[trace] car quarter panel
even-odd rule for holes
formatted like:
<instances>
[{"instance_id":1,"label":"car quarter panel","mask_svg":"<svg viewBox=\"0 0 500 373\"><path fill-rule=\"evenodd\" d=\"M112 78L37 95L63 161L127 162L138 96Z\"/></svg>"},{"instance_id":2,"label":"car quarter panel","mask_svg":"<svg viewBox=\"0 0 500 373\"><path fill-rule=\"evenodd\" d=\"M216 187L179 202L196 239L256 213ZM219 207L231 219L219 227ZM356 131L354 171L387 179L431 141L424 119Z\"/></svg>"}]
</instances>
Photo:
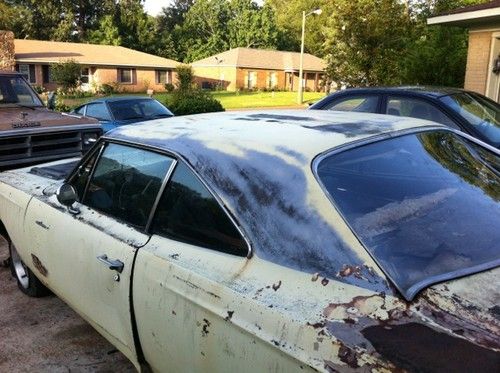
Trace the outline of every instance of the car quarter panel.
<instances>
[{"instance_id":1,"label":"car quarter panel","mask_svg":"<svg viewBox=\"0 0 500 373\"><path fill-rule=\"evenodd\" d=\"M346 347L341 340L331 338L325 328L325 307L332 302L342 304L351 302L357 288L347 285L340 285L316 274L312 275L283 267L263 260L256 256L250 259L230 255L182 243L155 235L146 246L139 250L135 266L133 289L134 305L139 337L146 359L155 371L267 371L288 372L313 370L349 368L342 355ZM369 354L359 357L359 365L387 366ZM369 311L381 318L387 317L387 311L373 307L382 299L375 298ZM346 317L339 308L332 318ZM363 291L367 298L375 295L369 291ZM398 301L391 299L387 304Z\"/></svg>"}]
</instances>

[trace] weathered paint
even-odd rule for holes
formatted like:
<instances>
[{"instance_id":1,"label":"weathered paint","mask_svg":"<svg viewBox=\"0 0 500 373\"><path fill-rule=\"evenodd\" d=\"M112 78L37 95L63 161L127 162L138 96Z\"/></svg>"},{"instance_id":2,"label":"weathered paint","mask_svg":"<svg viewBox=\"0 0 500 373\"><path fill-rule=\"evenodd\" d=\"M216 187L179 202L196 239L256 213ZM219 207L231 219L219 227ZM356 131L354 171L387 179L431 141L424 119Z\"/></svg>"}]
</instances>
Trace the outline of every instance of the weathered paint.
<instances>
[{"instance_id":1,"label":"weathered paint","mask_svg":"<svg viewBox=\"0 0 500 373\"><path fill-rule=\"evenodd\" d=\"M390 285L327 199L312 175L310 164L314 154L343 142L360 140L370 135L363 130L346 133L319 131L291 123L278 146L266 136L260 139L254 132L265 131L269 137L287 121L298 122L302 114L292 114L293 118L267 117L264 127L259 116L237 121L252 129L237 129L227 138L219 138L217 124L197 123L197 117L169 120L173 133L166 133L159 128L164 122L128 130L116 137L125 141L144 135L147 143L181 153L219 196L237 218L256 250L251 259L233 256L155 236L151 238L81 206L81 214L72 217L56 200L53 194L57 182L22 171L0 176L0 212L0 218L8 229L22 225L24 211L31 195L35 195L26 214L27 227L36 231L14 236L29 242L17 248L24 260L33 252L50 274L43 280L123 351L139 367L131 342L127 305L117 311L115 306L129 296L127 284L131 276L130 255L137 255L132 286L133 304L141 346L146 359L154 371L371 371L375 372L408 369L435 371L449 367L444 359L428 360L432 344L426 345L428 339L452 344L451 350L462 354L483 368L498 366L500 325L498 314L500 268L431 287L411 302L404 301ZM112 280L112 273L94 259L102 247L114 249L114 256L127 263L119 283ZM36 241L55 243L50 252L34 249L44 245L32 245ZM392 130L407 128L410 123L390 124ZM4 206L17 206L18 213L11 215ZM311 143L300 146L312 131ZM325 122L324 116L307 122ZM31 261L26 261L32 270L38 271ZM315 264L310 257L328 263ZM35 222L42 221L46 229Z\"/></svg>"}]
</instances>

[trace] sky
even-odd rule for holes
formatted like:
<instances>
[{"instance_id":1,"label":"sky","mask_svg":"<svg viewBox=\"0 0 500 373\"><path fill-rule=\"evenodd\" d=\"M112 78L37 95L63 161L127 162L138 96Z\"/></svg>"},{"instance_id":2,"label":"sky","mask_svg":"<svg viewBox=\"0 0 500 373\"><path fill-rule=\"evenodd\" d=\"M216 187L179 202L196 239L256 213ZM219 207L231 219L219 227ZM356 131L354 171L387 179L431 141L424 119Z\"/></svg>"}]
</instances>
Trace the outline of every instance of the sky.
<instances>
[{"instance_id":1,"label":"sky","mask_svg":"<svg viewBox=\"0 0 500 373\"><path fill-rule=\"evenodd\" d=\"M147 13L153 16L155 16L161 11L162 7L164 7L170 4L172 0L145 0L144 5L144 7Z\"/></svg>"},{"instance_id":2,"label":"sky","mask_svg":"<svg viewBox=\"0 0 500 373\"><path fill-rule=\"evenodd\" d=\"M160 12L162 8L168 5L174 1L171 0L145 0L144 5L144 7L147 13L153 16L155 16ZM255 0L256 3L262 5L263 1L264 0Z\"/></svg>"}]
</instances>

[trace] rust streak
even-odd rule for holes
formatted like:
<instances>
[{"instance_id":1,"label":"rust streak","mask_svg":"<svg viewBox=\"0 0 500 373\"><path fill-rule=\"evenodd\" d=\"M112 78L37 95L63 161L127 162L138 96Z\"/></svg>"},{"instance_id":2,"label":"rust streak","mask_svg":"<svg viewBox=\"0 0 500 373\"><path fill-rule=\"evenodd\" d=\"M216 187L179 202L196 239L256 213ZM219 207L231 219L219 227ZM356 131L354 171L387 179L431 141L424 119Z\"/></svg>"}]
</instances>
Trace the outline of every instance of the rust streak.
<instances>
[{"instance_id":1,"label":"rust streak","mask_svg":"<svg viewBox=\"0 0 500 373\"><path fill-rule=\"evenodd\" d=\"M48 271L36 255L32 254L31 255L33 264L35 267L39 272L39 273L45 277L49 276L48 275Z\"/></svg>"}]
</instances>

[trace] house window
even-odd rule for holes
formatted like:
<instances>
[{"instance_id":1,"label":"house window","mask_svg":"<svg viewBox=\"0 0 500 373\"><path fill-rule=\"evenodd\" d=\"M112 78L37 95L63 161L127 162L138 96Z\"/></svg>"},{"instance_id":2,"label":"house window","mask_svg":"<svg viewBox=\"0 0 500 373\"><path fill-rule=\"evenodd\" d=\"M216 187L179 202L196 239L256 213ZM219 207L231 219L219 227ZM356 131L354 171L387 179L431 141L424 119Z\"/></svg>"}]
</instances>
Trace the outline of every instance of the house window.
<instances>
[{"instance_id":1,"label":"house window","mask_svg":"<svg viewBox=\"0 0 500 373\"><path fill-rule=\"evenodd\" d=\"M120 83L132 84L133 82L133 69L118 69L118 79Z\"/></svg>"},{"instance_id":2,"label":"house window","mask_svg":"<svg viewBox=\"0 0 500 373\"><path fill-rule=\"evenodd\" d=\"M88 68L82 68L81 71L80 79L81 83L85 84L89 83L90 73L90 69Z\"/></svg>"},{"instance_id":3,"label":"house window","mask_svg":"<svg viewBox=\"0 0 500 373\"><path fill-rule=\"evenodd\" d=\"M52 70L50 66L48 65L42 65L42 77L43 83L53 83L52 74Z\"/></svg>"},{"instance_id":4,"label":"house window","mask_svg":"<svg viewBox=\"0 0 500 373\"><path fill-rule=\"evenodd\" d=\"M249 89L253 89L256 85L257 81L257 73L254 71L249 71L248 74L247 82L247 86Z\"/></svg>"},{"instance_id":5,"label":"house window","mask_svg":"<svg viewBox=\"0 0 500 373\"><path fill-rule=\"evenodd\" d=\"M26 80L30 83L36 83L35 70L35 65L27 64L18 64L20 65L16 65L16 70L23 75Z\"/></svg>"},{"instance_id":6,"label":"house window","mask_svg":"<svg viewBox=\"0 0 500 373\"><path fill-rule=\"evenodd\" d=\"M156 84L162 84L171 83L171 71L169 70L156 70Z\"/></svg>"}]
</instances>

